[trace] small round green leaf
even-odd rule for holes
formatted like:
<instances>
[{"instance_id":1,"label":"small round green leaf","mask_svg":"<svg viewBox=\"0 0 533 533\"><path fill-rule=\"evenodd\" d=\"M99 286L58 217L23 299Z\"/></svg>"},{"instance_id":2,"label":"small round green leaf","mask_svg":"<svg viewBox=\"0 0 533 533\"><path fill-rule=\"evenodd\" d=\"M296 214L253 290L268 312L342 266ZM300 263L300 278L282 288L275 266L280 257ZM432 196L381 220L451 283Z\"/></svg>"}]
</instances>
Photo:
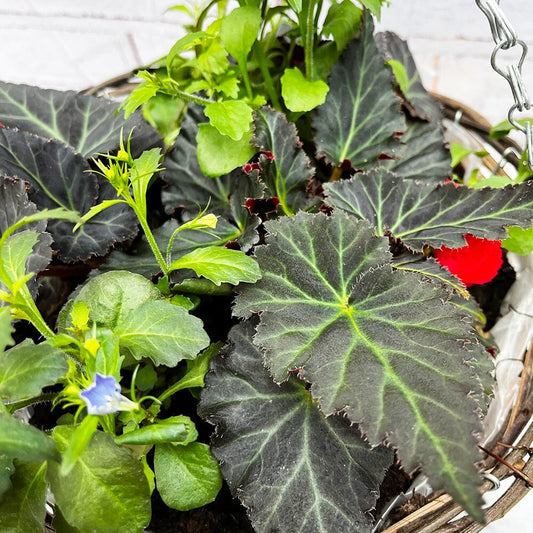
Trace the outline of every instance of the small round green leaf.
<instances>
[{"instance_id":1,"label":"small round green leaf","mask_svg":"<svg viewBox=\"0 0 533 533\"><path fill-rule=\"evenodd\" d=\"M302 72L297 68L285 69L285 71L281 78L282 90L282 95L286 105L291 111L298 112L304 112L309 111L324 103L329 89L328 85L321 80L312 81L305 78Z\"/></svg>"},{"instance_id":2,"label":"small round green leaf","mask_svg":"<svg viewBox=\"0 0 533 533\"><path fill-rule=\"evenodd\" d=\"M155 449L154 464L157 488L164 502L171 508L184 511L203 506L213 501L216 497L222 485L222 479L217 462L210 452L209 447L204 443L194 442L186 446L174 446L170 444L158 444Z\"/></svg>"}]
</instances>

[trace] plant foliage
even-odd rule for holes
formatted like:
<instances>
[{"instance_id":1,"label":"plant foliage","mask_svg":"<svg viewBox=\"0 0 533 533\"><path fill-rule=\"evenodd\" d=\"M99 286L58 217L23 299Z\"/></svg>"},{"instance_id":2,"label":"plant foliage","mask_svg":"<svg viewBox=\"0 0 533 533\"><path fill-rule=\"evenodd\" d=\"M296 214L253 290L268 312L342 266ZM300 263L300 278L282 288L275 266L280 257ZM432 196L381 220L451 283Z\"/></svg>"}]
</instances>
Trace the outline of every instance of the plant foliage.
<instances>
[{"instance_id":1,"label":"plant foliage","mask_svg":"<svg viewBox=\"0 0 533 533\"><path fill-rule=\"evenodd\" d=\"M165 58L138 74L142 81L121 105L92 96L0 83L0 458L0 524L7 532L22 523L38 531L46 521L44 502L55 505L53 524L58 531L141 531L151 527L152 495L180 513L212 503L225 481L258 532L373 531L385 500L402 492L405 487L385 488L401 468L408 479L421 468L434 490L445 490L477 520L482 521L478 441L493 382L492 361L478 332L484 317L466 288L491 278L502 261L501 248L530 251L533 189L525 171L517 182L500 189L447 183L452 171L439 105L425 92L406 44L393 34L374 35L374 21L384 1L323 3L315 0L291 0L281 5L245 3L226 13L224 4L213 2L197 12L179 5L193 20ZM490 275L472 263L489 248L495 253ZM47 421L28 415L29 424L19 420L32 405ZM211 439L203 419L215 426Z\"/></svg>"}]
</instances>

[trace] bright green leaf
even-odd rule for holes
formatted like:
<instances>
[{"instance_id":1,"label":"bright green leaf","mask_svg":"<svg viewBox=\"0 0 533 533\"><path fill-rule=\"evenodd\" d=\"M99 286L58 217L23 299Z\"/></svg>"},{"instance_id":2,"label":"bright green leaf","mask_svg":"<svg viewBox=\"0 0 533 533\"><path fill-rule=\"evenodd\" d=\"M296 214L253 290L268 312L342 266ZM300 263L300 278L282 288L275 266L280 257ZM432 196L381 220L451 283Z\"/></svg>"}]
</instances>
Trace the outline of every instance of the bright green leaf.
<instances>
[{"instance_id":1,"label":"bright green leaf","mask_svg":"<svg viewBox=\"0 0 533 533\"><path fill-rule=\"evenodd\" d=\"M324 103L329 89L328 85L321 80L311 81L305 78L302 72L297 68L285 69L285 71L281 78L282 89L281 92L286 105L291 111L300 112L309 111Z\"/></svg>"},{"instance_id":2,"label":"bright green leaf","mask_svg":"<svg viewBox=\"0 0 533 533\"><path fill-rule=\"evenodd\" d=\"M197 43L202 39L210 36L207 32L199 31L195 32L188 33L183 37L178 40L172 47L167 55L166 60L167 72L171 73L172 68L172 64L176 57L183 51Z\"/></svg>"},{"instance_id":3,"label":"bright green leaf","mask_svg":"<svg viewBox=\"0 0 533 533\"><path fill-rule=\"evenodd\" d=\"M220 36L228 52L238 61L245 60L259 34L261 22L261 12L257 7L249 6L243 6L235 9L223 18L220 30Z\"/></svg>"},{"instance_id":4,"label":"bright green leaf","mask_svg":"<svg viewBox=\"0 0 533 533\"><path fill-rule=\"evenodd\" d=\"M0 307L0 355L5 350L7 346L10 346L14 344L14 341L12 337L14 330L11 323L11 311L10 307L6 306L7 307ZM2 359L0 359L0 364L1 366Z\"/></svg>"},{"instance_id":5,"label":"bright green leaf","mask_svg":"<svg viewBox=\"0 0 533 533\"><path fill-rule=\"evenodd\" d=\"M379 21L381 14L381 9L382 3L386 0L360 0L361 4L366 8L370 10L377 18Z\"/></svg>"},{"instance_id":6,"label":"bright green leaf","mask_svg":"<svg viewBox=\"0 0 533 533\"><path fill-rule=\"evenodd\" d=\"M50 463L48 477L55 500L67 522L83 531L98 531L98 533L138 533L147 526L151 516L150 493L148 482L144 474L142 465L129 451L115 444L110 435L97 431L92 437L88 445L68 475L61 476L59 464ZM53 436L61 452L65 453L70 444L73 428L65 426L57 426L54 431Z\"/></svg>"},{"instance_id":7,"label":"bright green leaf","mask_svg":"<svg viewBox=\"0 0 533 533\"><path fill-rule=\"evenodd\" d=\"M414 80L409 80L407 72L405 66L400 62L396 60L392 59L385 62L390 66L401 90L405 94L408 92Z\"/></svg>"},{"instance_id":8,"label":"bright green leaf","mask_svg":"<svg viewBox=\"0 0 533 533\"><path fill-rule=\"evenodd\" d=\"M509 237L502 242L502 246L509 251L525 256L533 252L533 228L524 229L517 227L508 227L507 230Z\"/></svg>"},{"instance_id":9,"label":"bright green leaf","mask_svg":"<svg viewBox=\"0 0 533 533\"><path fill-rule=\"evenodd\" d=\"M193 360L187 360L187 369L185 375L177 382L172 385L164 392L159 396L159 400L162 401L169 397L177 391L187 388L204 387L204 378L209 369L209 365L212 357L218 354L223 345L222 341L212 344L207 348L197 357Z\"/></svg>"},{"instance_id":10,"label":"bright green leaf","mask_svg":"<svg viewBox=\"0 0 533 533\"><path fill-rule=\"evenodd\" d=\"M169 443L186 446L197 439L198 433L194 424L189 417L181 415L159 420L157 422L143 426L138 429L125 433L115 438L116 443L122 445L147 445L161 443Z\"/></svg>"},{"instance_id":11,"label":"bright green leaf","mask_svg":"<svg viewBox=\"0 0 533 533\"><path fill-rule=\"evenodd\" d=\"M181 359L193 359L204 348L209 344L209 337L203 328L202 321L196 317L189 314L183 307L175 306L164 300L160 301L149 301L144 302L119 320L113 332L119 337L121 349L127 350L135 359L149 358L157 365L175 366Z\"/></svg>"},{"instance_id":12,"label":"bright green leaf","mask_svg":"<svg viewBox=\"0 0 533 533\"><path fill-rule=\"evenodd\" d=\"M55 443L42 432L32 426L19 421L5 413L0 413L0 449L3 454L9 457L16 458L24 461L39 462L49 459L58 460L58 455Z\"/></svg>"},{"instance_id":13,"label":"bright green leaf","mask_svg":"<svg viewBox=\"0 0 533 533\"><path fill-rule=\"evenodd\" d=\"M15 400L27 398L40 394L43 387L53 385L68 372L69 367L64 352L45 342L35 345L29 338L11 349L0 356L0 398Z\"/></svg>"},{"instance_id":14,"label":"bright green leaf","mask_svg":"<svg viewBox=\"0 0 533 533\"><path fill-rule=\"evenodd\" d=\"M70 436L70 441L68 446L63 454L60 470L61 476L68 475L76 463L87 447L93 434L96 432L99 420L98 416L92 415L87 415L79 425L74 430Z\"/></svg>"},{"instance_id":15,"label":"bright green leaf","mask_svg":"<svg viewBox=\"0 0 533 533\"><path fill-rule=\"evenodd\" d=\"M197 275L205 277L217 285L224 283L229 283L236 285L241 282L253 283L261 277L260 271L256 261L239 250L234 250L223 247L209 246L211 247L199 248L183 256L172 263L169 268L169 271L180 269L189 269L194 270Z\"/></svg>"},{"instance_id":16,"label":"bright green leaf","mask_svg":"<svg viewBox=\"0 0 533 533\"><path fill-rule=\"evenodd\" d=\"M156 444L154 459L154 466L157 488L163 500L170 508L185 511L206 505L215 499L222 485L222 479L217 462L211 454L208 446L202 443L194 442L186 446L174 446L170 444Z\"/></svg>"},{"instance_id":17,"label":"bright green leaf","mask_svg":"<svg viewBox=\"0 0 533 533\"><path fill-rule=\"evenodd\" d=\"M247 132L238 142L227 136L220 134L217 129L209 124L203 123L199 125L198 133L196 138L198 145L197 155L201 170L206 176L215 177L225 174L244 164L254 155L255 151L250 144L251 132Z\"/></svg>"},{"instance_id":18,"label":"bright green leaf","mask_svg":"<svg viewBox=\"0 0 533 533\"><path fill-rule=\"evenodd\" d=\"M220 134L228 136L233 140L238 141L249 131L252 120L252 109L245 102L238 100L225 100L227 101L215 102L207 105L204 111L206 115L210 120L210 124L216 128Z\"/></svg>"},{"instance_id":19,"label":"bright green leaf","mask_svg":"<svg viewBox=\"0 0 533 533\"><path fill-rule=\"evenodd\" d=\"M287 0L287 2L296 14L299 14L302 9L302 0Z\"/></svg>"},{"instance_id":20,"label":"bright green leaf","mask_svg":"<svg viewBox=\"0 0 533 533\"><path fill-rule=\"evenodd\" d=\"M323 32L324 36L332 35L338 53L341 53L346 47L349 41L353 38L355 33L360 26L362 14L362 10L354 5L350 0L344 0L339 3L332 3L328 11L323 27Z\"/></svg>"},{"instance_id":21,"label":"bright green leaf","mask_svg":"<svg viewBox=\"0 0 533 533\"><path fill-rule=\"evenodd\" d=\"M143 276L126 271L114 271L105 273L92 279L83 286L76 295L73 303L84 302L89 309L91 321L101 328L114 329L121 318L129 314L145 301L156 300L163 300L162 294L152 283ZM70 314L70 307L66 307L60 313L58 321L59 333L65 333L72 325L72 318Z\"/></svg>"},{"instance_id":22,"label":"bright green leaf","mask_svg":"<svg viewBox=\"0 0 533 533\"><path fill-rule=\"evenodd\" d=\"M46 514L46 489L45 476L47 468L47 463L38 464L17 462L15 473L12 477L12 488L5 495L0 504L0 528L3 533L23 533L43 531Z\"/></svg>"}]
</instances>

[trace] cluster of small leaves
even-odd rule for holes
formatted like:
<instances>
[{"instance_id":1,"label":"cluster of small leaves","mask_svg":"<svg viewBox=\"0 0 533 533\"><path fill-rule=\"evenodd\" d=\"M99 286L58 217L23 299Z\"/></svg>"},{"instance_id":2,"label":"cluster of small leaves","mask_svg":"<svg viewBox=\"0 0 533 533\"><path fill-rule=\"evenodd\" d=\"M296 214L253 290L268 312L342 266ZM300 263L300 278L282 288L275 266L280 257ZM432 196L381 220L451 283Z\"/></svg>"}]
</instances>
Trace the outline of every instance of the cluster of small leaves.
<instances>
[{"instance_id":1,"label":"cluster of small leaves","mask_svg":"<svg viewBox=\"0 0 533 533\"><path fill-rule=\"evenodd\" d=\"M241 251L213 245L197 249L196 243L187 254L175 258L172 245L184 233L194 234L216 228L217 216L203 212L175 229L162 245L156 243L148 222L148 189L160 167L159 135L137 117L115 119L116 105L77 95L4 84L2 88L4 121L57 137L52 140L4 125L0 131L4 142L0 163L8 177L0 177L0 193L3 208L0 218L0 437L0 521L3 530L44 527L47 490L54 494L56 509L54 524L59 528L102 531L142 531L151 519L151 498L155 478L162 500L175 509L186 510L207 504L216 497L222 482L217 464L207 445L197 441L198 432L189 416L168 416L164 405L179 390L202 387L210 358L220 349L220 343L211 343L200 319L188 312L195 306L192 300L173 293L166 275L157 287L144 277L126 270L105 273L88 281L73 294L60 312L56 330L44 319L35 302L38 286L35 275L49 266L54 252L61 261L83 260L103 253L120 241L134 236L139 222L149 242L156 266L153 274L187 271L188 278L218 287L256 281L260 276L256 262ZM12 417L14 411L45 400L76 409L65 414L50 436ZM36 344L29 338L12 347L14 319L29 321L46 340ZM136 127L125 146L122 134L124 127ZM120 395L121 382L130 381L129 398ZM160 378L174 368L174 384ZM145 458L152 449L154 459L151 467ZM102 157L94 150L115 151ZM88 157L96 170L89 173ZM95 390L104 382L110 389ZM98 409L89 398L98 398Z\"/></svg>"},{"instance_id":2,"label":"cluster of small leaves","mask_svg":"<svg viewBox=\"0 0 533 533\"><path fill-rule=\"evenodd\" d=\"M211 3L196 16L189 12L194 19L187 34L175 43L158 69L139 71L138 76L143 80L123 105L126 116L143 104L150 103L149 117L154 111L154 97L164 95L161 104L168 105L168 97L184 102L194 102L202 106L208 122L202 123L197 134L197 155L203 173L210 176L219 176L229 172L238 165L246 163L253 153L250 141L252 134L252 111L269 100L276 109L296 113L307 112L323 103L329 88L326 82L330 69L360 26L363 11L349 0L333 4L327 8L317 0L300 0L274 7L266 3L246 3L219 17L204 28L210 10L217 3ZM296 48L302 49L305 59L305 70L291 64L290 57ZM383 0L366 0L359 3L379 17ZM213 162L212 153L218 153L219 157ZM330 37L334 39L321 46L322 42ZM316 21L325 20L320 28ZM174 122L171 115L166 124ZM162 126L168 132L173 128Z\"/></svg>"}]
</instances>

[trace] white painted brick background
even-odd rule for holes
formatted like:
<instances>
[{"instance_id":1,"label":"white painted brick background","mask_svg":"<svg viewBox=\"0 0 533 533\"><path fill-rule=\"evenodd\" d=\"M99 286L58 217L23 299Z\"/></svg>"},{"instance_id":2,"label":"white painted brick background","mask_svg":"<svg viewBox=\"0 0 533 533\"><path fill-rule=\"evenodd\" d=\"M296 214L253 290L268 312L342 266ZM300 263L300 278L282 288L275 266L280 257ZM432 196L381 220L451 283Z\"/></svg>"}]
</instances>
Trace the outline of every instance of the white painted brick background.
<instances>
[{"instance_id":1,"label":"white painted brick background","mask_svg":"<svg viewBox=\"0 0 533 533\"><path fill-rule=\"evenodd\" d=\"M180 26L183 15L175 11L166 11L179 0L0 0L0 80L32 84L50 88L79 90L91 86L155 60L164 55L184 31ZM494 123L505 119L508 109L513 102L510 87L489 65L493 44L487 20L477 7L474 0L391 0L391 7L384 9L381 23L377 28L393 30L409 42L426 88L464 102ZM533 2L529 0L502 0L500 4L520 36L532 49L523 66L523 74L528 92L533 96ZM533 533L529 510L533 502L530 495L502 519L484 529L484 533ZM498 58L504 61L511 58L503 54Z\"/></svg>"}]
</instances>

